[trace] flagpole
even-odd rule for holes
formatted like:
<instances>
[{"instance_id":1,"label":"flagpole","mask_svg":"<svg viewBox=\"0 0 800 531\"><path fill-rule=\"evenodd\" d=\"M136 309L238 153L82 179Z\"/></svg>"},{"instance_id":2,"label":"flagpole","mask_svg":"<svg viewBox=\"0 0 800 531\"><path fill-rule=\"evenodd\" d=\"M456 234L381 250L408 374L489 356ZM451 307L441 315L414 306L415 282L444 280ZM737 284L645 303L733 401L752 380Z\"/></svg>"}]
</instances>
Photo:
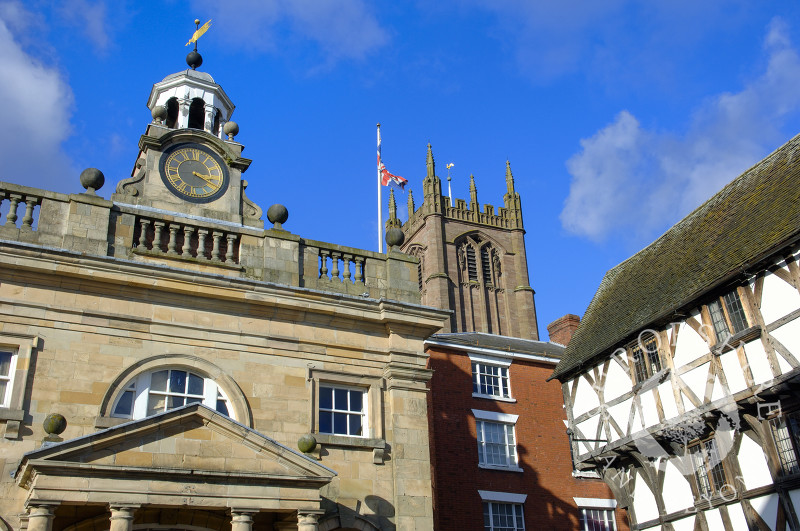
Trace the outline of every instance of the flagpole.
<instances>
[{"instance_id":1,"label":"flagpole","mask_svg":"<svg viewBox=\"0 0 800 531\"><path fill-rule=\"evenodd\" d=\"M380 124L379 122L377 125L377 152L378 158L377 165L377 183L378 191L377 195L378 207L378 226L377 230L378 234L378 253L383 253L382 247L383 238L382 229L382 192L380 168L381 147Z\"/></svg>"}]
</instances>

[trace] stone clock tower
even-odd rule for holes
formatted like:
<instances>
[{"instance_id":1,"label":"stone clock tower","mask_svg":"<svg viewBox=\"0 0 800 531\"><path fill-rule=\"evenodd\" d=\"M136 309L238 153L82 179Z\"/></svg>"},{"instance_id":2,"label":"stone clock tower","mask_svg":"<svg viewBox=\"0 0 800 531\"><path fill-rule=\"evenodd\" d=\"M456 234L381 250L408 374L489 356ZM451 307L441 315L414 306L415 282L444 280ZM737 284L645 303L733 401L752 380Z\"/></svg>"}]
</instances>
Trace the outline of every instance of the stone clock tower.
<instances>
[{"instance_id":1,"label":"stone clock tower","mask_svg":"<svg viewBox=\"0 0 800 531\"><path fill-rule=\"evenodd\" d=\"M140 152L130 177L119 183L111 200L140 207L157 209L254 227L262 228L261 209L247 199L244 193L247 183L241 177L252 161L241 156L244 146L233 139L238 132L238 125L230 119L235 107L222 88L209 74L195 70L203 62L198 53L194 52L186 58L192 68L168 76L153 86L148 101L153 120L139 142Z\"/></svg>"}]
</instances>

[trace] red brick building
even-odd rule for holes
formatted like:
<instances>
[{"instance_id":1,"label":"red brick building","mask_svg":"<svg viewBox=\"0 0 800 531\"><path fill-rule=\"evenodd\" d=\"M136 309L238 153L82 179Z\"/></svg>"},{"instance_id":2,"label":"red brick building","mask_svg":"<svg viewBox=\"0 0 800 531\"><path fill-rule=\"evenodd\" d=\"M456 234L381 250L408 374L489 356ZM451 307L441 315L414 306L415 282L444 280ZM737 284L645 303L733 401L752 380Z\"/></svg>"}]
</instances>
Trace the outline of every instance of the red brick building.
<instances>
[{"instance_id":1,"label":"red brick building","mask_svg":"<svg viewBox=\"0 0 800 531\"><path fill-rule=\"evenodd\" d=\"M428 404L434 500L434 518L436 530L529 531L543 529L614 531L628 528L609 490L598 477L579 477L573 470L561 389L556 382L546 382L565 349L562 345L539 341L533 290L530 285L525 245L521 203L508 162L505 177L507 188L501 208L478 203L476 182L471 176L469 202L444 195L429 145L426 176L423 180L423 203L417 208L409 193L408 220L402 227L396 216L397 207L391 199L389 227L401 227L405 237L400 250L418 257L422 303L452 311L450 322L426 343L432 377ZM550 335L566 343L576 318L557 321Z\"/></svg>"},{"instance_id":2,"label":"red brick building","mask_svg":"<svg viewBox=\"0 0 800 531\"><path fill-rule=\"evenodd\" d=\"M529 530L628 529L624 511L618 509L610 491L600 479L578 476L573 470L563 408L563 396L558 382L544 382L560 359L564 347L550 343L477 333L438 334L426 342L430 370L434 371L430 386L429 408L435 527L440 530L524 529ZM582 516L603 520L607 527L585 526ZM494 518L501 525L485 526L486 516ZM614 527L610 527L609 517L615 520ZM519 515L525 527L520 526Z\"/></svg>"}]
</instances>

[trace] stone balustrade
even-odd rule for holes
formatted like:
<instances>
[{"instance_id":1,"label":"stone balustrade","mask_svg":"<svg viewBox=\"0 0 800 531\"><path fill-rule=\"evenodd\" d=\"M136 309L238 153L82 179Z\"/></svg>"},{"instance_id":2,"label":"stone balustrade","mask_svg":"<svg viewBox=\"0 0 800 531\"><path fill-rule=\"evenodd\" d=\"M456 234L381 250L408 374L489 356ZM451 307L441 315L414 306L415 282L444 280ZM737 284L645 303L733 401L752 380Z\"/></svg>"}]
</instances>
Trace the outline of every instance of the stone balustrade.
<instances>
[{"instance_id":1,"label":"stone balustrade","mask_svg":"<svg viewBox=\"0 0 800 531\"><path fill-rule=\"evenodd\" d=\"M241 236L233 230L222 230L180 220L167 221L150 216L137 215L135 219L135 230L131 247L139 252L146 251L156 254L165 254L173 257L190 258L215 262L233 264L239 264L238 244Z\"/></svg>"},{"instance_id":2,"label":"stone balustrade","mask_svg":"<svg viewBox=\"0 0 800 531\"><path fill-rule=\"evenodd\" d=\"M418 259L396 252L385 254L302 238L283 230L261 228L110 201L93 194L62 194L0 182L0 248L6 242L22 242L87 255L148 262L172 267L246 278L290 286L322 290L356 296L380 297L419 304Z\"/></svg>"}]
</instances>

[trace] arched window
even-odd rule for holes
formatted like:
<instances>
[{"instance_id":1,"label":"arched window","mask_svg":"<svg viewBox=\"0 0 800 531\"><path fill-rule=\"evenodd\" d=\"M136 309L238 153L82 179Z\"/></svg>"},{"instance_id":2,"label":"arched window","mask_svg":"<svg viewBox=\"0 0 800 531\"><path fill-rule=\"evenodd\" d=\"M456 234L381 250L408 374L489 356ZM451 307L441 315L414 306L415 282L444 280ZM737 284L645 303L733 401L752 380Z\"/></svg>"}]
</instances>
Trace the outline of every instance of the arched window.
<instances>
[{"instance_id":1,"label":"arched window","mask_svg":"<svg viewBox=\"0 0 800 531\"><path fill-rule=\"evenodd\" d=\"M137 419L149 416L193 403L201 403L225 415L233 417L229 407L229 399L219 386L210 378L178 368L169 368L140 374L127 383L118 397L112 409L112 417Z\"/></svg>"},{"instance_id":2,"label":"arched window","mask_svg":"<svg viewBox=\"0 0 800 531\"><path fill-rule=\"evenodd\" d=\"M205 121L205 103L203 99L199 98L193 98L190 105L189 112L188 127L195 129L204 129Z\"/></svg>"},{"instance_id":3,"label":"arched window","mask_svg":"<svg viewBox=\"0 0 800 531\"><path fill-rule=\"evenodd\" d=\"M173 97L168 99L165 106L167 110L166 126L170 128L176 128L179 110L178 98Z\"/></svg>"}]
</instances>

